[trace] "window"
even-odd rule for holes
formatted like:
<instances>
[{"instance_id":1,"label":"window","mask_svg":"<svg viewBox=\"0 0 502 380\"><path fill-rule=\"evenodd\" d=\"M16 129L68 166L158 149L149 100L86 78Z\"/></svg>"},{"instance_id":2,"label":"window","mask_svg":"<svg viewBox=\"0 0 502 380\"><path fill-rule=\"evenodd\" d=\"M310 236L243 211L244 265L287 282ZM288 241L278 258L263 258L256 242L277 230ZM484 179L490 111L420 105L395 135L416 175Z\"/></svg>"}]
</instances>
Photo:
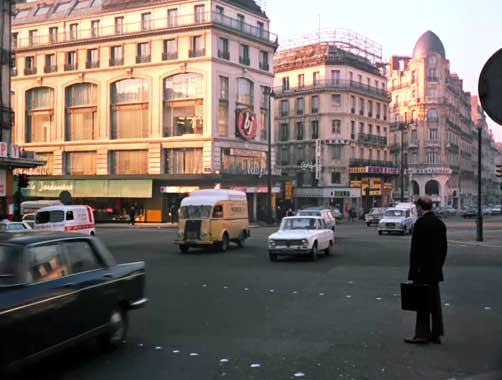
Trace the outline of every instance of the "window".
<instances>
[{"instance_id":1,"label":"window","mask_svg":"<svg viewBox=\"0 0 502 380\"><path fill-rule=\"evenodd\" d=\"M168 13L168 27L176 27L178 24L178 9L176 8L172 8L174 9L169 9L167 13Z\"/></svg>"},{"instance_id":2,"label":"window","mask_svg":"<svg viewBox=\"0 0 502 380\"><path fill-rule=\"evenodd\" d=\"M438 112L436 109L430 109L427 114L427 121L430 123L436 123L439 121L439 117Z\"/></svg>"},{"instance_id":3,"label":"window","mask_svg":"<svg viewBox=\"0 0 502 380\"><path fill-rule=\"evenodd\" d=\"M97 49L88 49L87 51L87 55L86 68L90 69L91 68L95 68L99 67L99 50Z\"/></svg>"},{"instance_id":4,"label":"window","mask_svg":"<svg viewBox=\"0 0 502 380\"><path fill-rule=\"evenodd\" d=\"M58 40L58 28L56 27L50 27L49 30L49 42L52 43L56 43Z\"/></svg>"},{"instance_id":5,"label":"window","mask_svg":"<svg viewBox=\"0 0 502 380\"><path fill-rule=\"evenodd\" d=\"M72 23L74 24L70 24L70 40L77 40L78 38L78 24L76 23Z\"/></svg>"},{"instance_id":6,"label":"window","mask_svg":"<svg viewBox=\"0 0 502 380\"><path fill-rule=\"evenodd\" d=\"M371 135L373 134L373 126L372 124L368 124L368 134Z\"/></svg>"},{"instance_id":7,"label":"window","mask_svg":"<svg viewBox=\"0 0 502 380\"><path fill-rule=\"evenodd\" d=\"M320 72L314 72L313 75L313 85L315 86L319 86L320 84Z\"/></svg>"},{"instance_id":8,"label":"window","mask_svg":"<svg viewBox=\"0 0 502 380\"><path fill-rule=\"evenodd\" d=\"M66 53L64 69L67 71L76 70L77 68L77 55L76 51L70 51Z\"/></svg>"},{"instance_id":9,"label":"window","mask_svg":"<svg viewBox=\"0 0 502 380\"><path fill-rule=\"evenodd\" d=\"M227 77L219 76L219 82L220 86L218 122L220 136L224 137L228 136L228 114L229 102L228 104L229 96L229 80Z\"/></svg>"},{"instance_id":10,"label":"window","mask_svg":"<svg viewBox=\"0 0 502 380\"><path fill-rule=\"evenodd\" d=\"M296 114L299 115L303 115L304 113L304 98L297 98L296 101Z\"/></svg>"},{"instance_id":11,"label":"window","mask_svg":"<svg viewBox=\"0 0 502 380\"><path fill-rule=\"evenodd\" d=\"M181 149L165 149L165 174L175 175L176 174L202 174L203 152L202 148L185 148Z\"/></svg>"},{"instance_id":12,"label":"window","mask_svg":"<svg viewBox=\"0 0 502 380\"><path fill-rule=\"evenodd\" d=\"M263 38L264 34L264 23L259 21L257 22L258 32L258 36L261 38Z\"/></svg>"},{"instance_id":13,"label":"window","mask_svg":"<svg viewBox=\"0 0 502 380\"><path fill-rule=\"evenodd\" d=\"M332 120L332 134L340 134L341 132L341 120L335 119L336 120ZM352 123L354 123L353 121Z\"/></svg>"},{"instance_id":14,"label":"window","mask_svg":"<svg viewBox=\"0 0 502 380\"><path fill-rule=\"evenodd\" d=\"M332 154L332 159L335 160L341 160L342 152L342 146L340 145L333 145L331 146Z\"/></svg>"},{"instance_id":15,"label":"window","mask_svg":"<svg viewBox=\"0 0 502 380\"><path fill-rule=\"evenodd\" d=\"M67 87L65 91L65 141L94 140L98 139L98 135L97 102L97 85L89 83L79 83Z\"/></svg>"},{"instance_id":16,"label":"window","mask_svg":"<svg viewBox=\"0 0 502 380\"><path fill-rule=\"evenodd\" d=\"M356 135L355 125L355 121L351 121L351 139L354 140Z\"/></svg>"},{"instance_id":17,"label":"window","mask_svg":"<svg viewBox=\"0 0 502 380\"><path fill-rule=\"evenodd\" d=\"M359 131L360 134L364 134L364 123L362 122L360 122L360 126Z\"/></svg>"},{"instance_id":18,"label":"window","mask_svg":"<svg viewBox=\"0 0 502 380\"><path fill-rule=\"evenodd\" d=\"M312 96L312 113L318 113L319 109L319 96Z\"/></svg>"},{"instance_id":19,"label":"window","mask_svg":"<svg viewBox=\"0 0 502 380\"><path fill-rule=\"evenodd\" d=\"M177 39L169 39L163 41L163 54L162 56L163 60L169 60L178 59Z\"/></svg>"},{"instance_id":20,"label":"window","mask_svg":"<svg viewBox=\"0 0 502 380\"><path fill-rule=\"evenodd\" d=\"M331 183L334 184L340 184L341 182L341 173L339 172L332 172L331 175Z\"/></svg>"},{"instance_id":21,"label":"window","mask_svg":"<svg viewBox=\"0 0 502 380\"><path fill-rule=\"evenodd\" d=\"M411 137L412 143L416 144L418 141L417 130L412 130L411 135Z\"/></svg>"},{"instance_id":22,"label":"window","mask_svg":"<svg viewBox=\"0 0 502 380\"><path fill-rule=\"evenodd\" d=\"M63 249L66 253L72 273L78 273L101 269L102 267L95 254L93 249L87 241L65 241L61 245Z\"/></svg>"},{"instance_id":23,"label":"window","mask_svg":"<svg viewBox=\"0 0 502 380\"><path fill-rule=\"evenodd\" d=\"M51 244L32 247L29 248L29 266L32 283L36 283L50 280L54 280L65 276L69 273L67 264L64 258L64 256L58 244ZM61 210L60 212L64 219L64 215ZM49 214L48 212L43 214ZM37 214L38 217L41 214Z\"/></svg>"},{"instance_id":24,"label":"window","mask_svg":"<svg viewBox=\"0 0 502 380\"><path fill-rule=\"evenodd\" d=\"M115 46L111 47L111 51L110 66L124 65L124 59L123 46L119 45L121 46Z\"/></svg>"},{"instance_id":25,"label":"window","mask_svg":"<svg viewBox=\"0 0 502 380\"><path fill-rule=\"evenodd\" d=\"M224 8L220 6L217 5L216 8L216 13L221 16L225 15L224 14Z\"/></svg>"},{"instance_id":26,"label":"window","mask_svg":"<svg viewBox=\"0 0 502 380\"><path fill-rule=\"evenodd\" d=\"M376 103L376 118L379 119L380 119L381 113L381 105L380 103Z\"/></svg>"},{"instance_id":27,"label":"window","mask_svg":"<svg viewBox=\"0 0 502 380\"><path fill-rule=\"evenodd\" d=\"M25 117L25 139L26 143L37 142L48 142L49 140L50 132L54 125L54 118L53 114L54 108L54 89L47 87L38 87L27 91L25 102L26 106Z\"/></svg>"},{"instance_id":28,"label":"window","mask_svg":"<svg viewBox=\"0 0 502 380\"><path fill-rule=\"evenodd\" d=\"M304 86L304 74L299 74L298 77L298 88L303 88Z\"/></svg>"},{"instance_id":29,"label":"window","mask_svg":"<svg viewBox=\"0 0 502 380\"><path fill-rule=\"evenodd\" d=\"M34 16L40 16L48 14L49 11L51 7L50 6L40 5L35 12Z\"/></svg>"},{"instance_id":30,"label":"window","mask_svg":"<svg viewBox=\"0 0 502 380\"><path fill-rule=\"evenodd\" d=\"M303 140L304 134L304 126L303 122L297 122L296 125L296 140Z\"/></svg>"},{"instance_id":31,"label":"window","mask_svg":"<svg viewBox=\"0 0 502 380\"><path fill-rule=\"evenodd\" d=\"M429 68L427 72L428 74L427 80L430 82L436 82L438 81L437 72L435 68Z\"/></svg>"},{"instance_id":32,"label":"window","mask_svg":"<svg viewBox=\"0 0 502 380\"><path fill-rule=\"evenodd\" d=\"M54 13L64 12L68 10L70 6L70 2L65 2L67 3L59 3L54 11Z\"/></svg>"},{"instance_id":33,"label":"window","mask_svg":"<svg viewBox=\"0 0 502 380\"><path fill-rule=\"evenodd\" d=\"M281 117L288 116L289 114L289 101L287 100L281 100Z\"/></svg>"},{"instance_id":34,"label":"window","mask_svg":"<svg viewBox=\"0 0 502 380\"><path fill-rule=\"evenodd\" d=\"M136 63L146 63L151 61L150 44L151 43L146 42L137 44L137 50Z\"/></svg>"},{"instance_id":35,"label":"window","mask_svg":"<svg viewBox=\"0 0 502 380\"><path fill-rule=\"evenodd\" d=\"M319 124L318 120L314 120L311 122L312 132L312 139L314 140L319 138Z\"/></svg>"},{"instance_id":36,"label":"window","mask_svg":"<svg viewBox=\"0 0 502 380\"><path fill-rule=\"evenodd\" d=\"M238 88L237 89L237 105L243 106L252 110L254 109L254 86L253 82L245 78L238 78L237 83Z\"/></svg>"},{"instance_id":37,"label":"window","mask_svg":"<svg viewBox=\"0 0 502 380\"><path fill-rule=\"evenodd\" d=\"M114 151L110 152L110 173L113 175L123 175L148 174L148 150L121 150L119 151Z\"/></svg>"},{"instance_id":38,"label":"window","mask_svg":"<svg viewBox=\"0 0 502 380\"><path fill-rule=\"evenodd\" d=\"M196 5L194 7L195 23L201 23L205 22L205 6L203 5Z\"/></svg>"},{"instance_id":39,"label":"window","mask_svg":"<svg viewBox=\"0 0 502 380\"><path fill-rule=\"evenodd\" d=\"M218 57L221 58L228 60L230 59L229 48L229 42L227 38L219 38L218 43Z\"/></svg>"},{"instance_id":40,"label":"window","mask_svg":"<svg viewBox=\"0 0 502 380\"><path fill-rule=\"evenodd\" d=\"M260 60L259 65L260 69L265 71L269 71L269 56L268 52L264 51L260 51Z\"/></svg>"},{"instance_id":41,"label":"window","mask_svg":"<svg viewBox=\"0 0 502 380\"><path fill-rule=\"evenodd\" d=\"M332 70L331 73L331 77L332 85L335 86L339 86L340 84L340 71L338 70ZM351 77L352 80L352 73L350 73Z\"/></svg>"},{"instance_id":42,"label":"window","mask_svg":"<svg viewBox=\"0 0 502 380\"><path fill-rule=\"evenodd\" d=\"M150 127L149 108L150 86L148 81L140 78L132 78L118 81L111 84L111 139L145 138L149 136Z\"/></svg>"},{"instance_id":43,"label":"window","mask_svg":"<svg viewBox=\"0 0 502 380\"><path fill-rule=\"evenodd\" d=\"M193 36L191 39L191 49L189 52L189 57L193 58L196 57L200 57L205 55L205 50L203 46L203 41L202 36Z\"/></svg>"},{"instance_id":44,"label":"window","mask_svg":"<svg viewBox=\"0 0 502 380\"><path fill-rule=\"evenodd\" d=\"M187 134L197 134L199 135L203 133L205 84L204 78L201 74L189 73L184 73L169 77L164 80L163 101L163 137L180 136ZM220 88L220 92L226 89Z\"/></svg>"},{"instance_id":45,"label":"window","mask_svg":"<svg viewBox=\"0 0 502 380\"><path fill-rule=\"evenodd\" d=\"M56 55L54 54L47 54L45 57L45 63L44 72L47 73L56 72L57 70L56 59Z\"/></svg>"},{"instance_id":46,"label":"window","mask_svg":"<svg viewBox=\"0 0 502 380\"><path fill-rule=\"evenodd\" d=\"M432 87L428 86L426 90L426 96L434 98L437 97L438 93L438 92L436 87Z\"/></svg>"},{"instance_id":47,"label":"window","mask_svg":"<svg viewBox=\"0 0 502 380\"><path fill-rule=\"evenodd\" d=\"M341 106L341 95L339 94L333 94L332 97L332 106L338 107Z\"/></svg>"},{"instance_id":48,"label":"window","mask_svg":"<svg viewBox=\"0 0 502 380\"><path fill-rule=\"evenodd\" d=\"M386 120L387 120L387 105L384 104L383 107L383 119Z\"/></svg>"},{"instance_id":49,"label":"window","mask_svg":"<svg viewBox=\"0 0 502 380\"><path fill-rule=\"evenodd\" d=\"M115 17L115 34L121 34L123 33L123 29L124 17Z\"/></svg>"},{"instance_id":50,"label":"window","mask_svg":"<svg viewBox=\"0 0 502 380\"><path fill-rule=\"evenodd\" d=\"M440 163L439 162L439 156L437 151L431 151L427 153L427 163L432 165Z\"/></svg>"},{"instance_id":51,"label":"window","mask_svg":"<svg viewBox=\"0 0 502 380\"><path fill-rule=\"evenodd\" d=\"M268 123L269 101L271 101L269 94L270 89L266 86L260 86L260 121L259 125L260 131L260 139L266 142L268 134L268 129L267 127Z\"/></svg>"},{"instance_id":52,"label":"window","mask_svg":"<svg viewBox=\"0 0 502 380\"><path fill-rule=\"evenodd\" d=\"M355 96L351 96L351 113L354 114L355 114L356 104L356 98Z\"/></svg>"},{"instance_id":53,"label":"window","mask_svg":"<svg viewBox=\"0 0 502 380\"><path fill-rule=\"evenodd\" d=\"M373 102L369 100L368 103L368 117L373 117Z\"/></svg>"},{"instance_id":54,"label":"window","mask_svg":"<svg viewBox=\"0 0 502 380\"><path fill-rule=\"evenodd\" d=\"M359 113L360 115L364 115L365 109L365 100L363 98L359 98Z\"/></svg>"},{"instance_id":55,"label":"window","mask_svg":"<svg viewBox=\"0 0 502 380\"><path fill-rule=\"evenodd\" d=\"M31 46L40 44L39 43L38 34L38 30L30 30L29 33L29 45Z\"/></svg>"},{"instance_id":56,"label":"window","mask_svg":"<svg viewBox=\"0 0 502 380\"><path fill-rule=\"evenodd\" d=\"M250 65L249 48L249 46L244 44L240 44L240 46L239 53L240 51L239 58L239 63L242 64L246 65Z\"/></svg>"},{"instance_id":57,"label":"window","mask_svg":"<svg viewBox=\"0 0 502 380\"><path fill-rule=\"evenodd\" d=\"M152 27L152 22L151 13L149 12L147 13L142 13L141 16L141 28L143 31L150 30Z\"/></svg>"},{"instance_id":58,"label":"window","mask_svg":"<svg viewBox=\"0 0 502 380\"><path fill-rule=\"evenodd\" d=\"M223 206L219 205L220 206L215 206L213 212L213 218L223 218Z\"/></svg>"},{"instance_id":59,"label":"window","mask_svg":"<svg viewBox=\"0 0 502 380\"><path fill-rule=\"evenodd\" d=\"M238 21L239 27L239 28L242 32L244 30L245 20L245 16L241 14L237 14Z\"/></svg>"},{"instance_id":60,"label":"window","mask_svg":"<svg viewBox=\"0 0 502 380\"><path fill-rule=\"evenodd\" d=\"M432 128L430 129L429 130L429 141L434 142L438 142L438 130L436 128Z\"/></svg>"},{"instance_id":61,"label":"window","mask_svg":"<svg viewBox=\"0 0 502 380\"><path fill-rule=\"evenodd\" d=\"M289 137L289 124L287 123L281 123L280 125L279 140L282 141L288 141Z\"/></svg>"},{"instance_id":62,"label":"window","mask_svg":"<svg viewBox=\"0 0 502 380\"><path fill-rule=\"evenodd\" d=\"M288 91L290 88L289 77L283 77L282 80L282 87L283 91Z\"/></svg>"},{"instance_id":63,"label":"window","mask_svg":"<svg viewBox=\"0 0 502 380\"><path fill-rule=\"evenodd\" d=\"M96 151L93 152L67 152L65 155L65 175L97 175L96 164Z\"/></svg>"},{"instance_id":64,"label":"window","mask_svg":"<svg viewBox=\"0 0 502 380\"><path fill-rule=\"evenodd\" d=\"M91 37L98 37L100 33L100 20L95 20L91 21Z\"/></svg>"}]
</instances>

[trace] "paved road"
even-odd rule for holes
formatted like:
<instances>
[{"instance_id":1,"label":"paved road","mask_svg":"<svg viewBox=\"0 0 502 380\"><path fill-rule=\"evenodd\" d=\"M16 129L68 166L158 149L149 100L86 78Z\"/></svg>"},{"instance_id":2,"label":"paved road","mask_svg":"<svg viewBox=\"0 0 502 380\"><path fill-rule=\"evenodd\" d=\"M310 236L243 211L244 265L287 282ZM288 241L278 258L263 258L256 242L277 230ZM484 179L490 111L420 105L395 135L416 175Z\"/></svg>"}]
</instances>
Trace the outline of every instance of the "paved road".
<instances>
[{"instance_id":1,"label":"paved road","mask_svg":"<svg viewBox=\"0 0 502 380\"><path fill-rule=\"evenodd\" d=\"M141 259L147 261L149 306L132 314L129 339L122 349L109 353L99 352L91 342L35 366L25 376L31 379L108 379L172 379L176 380L243 379L413 379L461 379L502 369L502 275L502 251L493 241L490 248L470 245L466 236L473 233L472 227L460 219L450 221L450 235L460 242L451 244L445 275L447 280L442 288L446 334L443 345L417 347L404 344L403 338L413 333L414 314L400 311L399 284L406 279L410 236L377 236L376 229L360 224L338 225L335 255L312 262L299 258L285 259L273 264L267 258L266 237L273 230L265 228L252 229L253 235L244 249L233 248L225 254L200 252L180 255L172 243L175 229L132 229L126 228L102 229L97 232L121 262Z\"/></svg>"}]
</instances>

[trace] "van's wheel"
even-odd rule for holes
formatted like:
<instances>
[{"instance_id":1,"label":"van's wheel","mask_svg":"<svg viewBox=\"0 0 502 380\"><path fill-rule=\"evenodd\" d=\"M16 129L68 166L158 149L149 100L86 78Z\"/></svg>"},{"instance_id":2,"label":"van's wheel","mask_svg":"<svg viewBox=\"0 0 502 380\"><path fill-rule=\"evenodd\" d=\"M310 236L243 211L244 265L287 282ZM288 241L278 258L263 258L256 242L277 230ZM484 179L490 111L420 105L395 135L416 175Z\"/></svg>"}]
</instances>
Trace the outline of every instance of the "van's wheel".
<instances>
[{"instance_id":1,"label":"van's wheel","mask_svg":"<svg viewBox=\"0 0 502 380\"><path fill-rule=\"evenodd\" d=\"M182 253L188 253L189 249L189 246L187 245L179 245L179 248Z\"/></svg>"},{"instance_id":2,"label":"van's wheel","mask_svg":"<svg viewBox=\"0 0 502 380\"><path fill-rule=\"evenodd\" d=\"M245 241L247 237L245 232L243 231L242 230L237 241L237 243L238 247L243 248L245 245Z\"/></svg>"},{"instance_id":3,"label":"van's wheel","mask_svg":"<svg viewBox=\"0 0 502 380\"><path fill-rule=\"evenodd\" d=\"M316 261L318 257L318 249L317 242L315 242L312 249L310 256L311 261Z\"/></svg>"},{"instance_id":4,"label":"van's wheel","mask_svg":"<svg viewBox=\"0 0 502 380\"><path fill-rule=\"evenodd\" d=\"M378 231L378 234L381 235L383 234L383 231Z\"/></svg>"},{"instance_id":5,"label":"van's wheel","mask_svg":"<svg viewBox=\"0 0 502 380\"><path fill-rule=\"evenodd\" d=\"M223 236L222 240L219 244L219 250L222 252L226 252L228 249L229 245L229 241L228 234L225 232Z\"/></svg>"},{"instance_id":6,"label":"van's wheel","mask_svg":"<svg viewBox=\"0 0 502 380\"><path fill-rule=\"evenodd\" d=\"M269 255L270 261L275 262L279 259L278 258L277 254L272 254L274 253L269 252Z\"/></svg>"},{"instance_id":7,"label":"van's wheel","mask_svg":"<svg viewBox=\"0 0 502 380\"><path fill-rule=\"evenodd\" d=\"M325 255L328 256L331 254L331 251L333 247L333 241L330 240L328 248L325 251Z\"/></svg>"},{"instance_id":8,"label":"van's wheel","mask_svg":"<svg viewBox=\"0 0 502 380\"><path fill-rule=\"evenodd\" d=\"M122 307L118 306L114 308L110 314L109 321L110 331L104 334L99 337L99 342L104 349L115 349L121 346L126 339L129 325L127 312Z\"/></svg>"}]
</instances>

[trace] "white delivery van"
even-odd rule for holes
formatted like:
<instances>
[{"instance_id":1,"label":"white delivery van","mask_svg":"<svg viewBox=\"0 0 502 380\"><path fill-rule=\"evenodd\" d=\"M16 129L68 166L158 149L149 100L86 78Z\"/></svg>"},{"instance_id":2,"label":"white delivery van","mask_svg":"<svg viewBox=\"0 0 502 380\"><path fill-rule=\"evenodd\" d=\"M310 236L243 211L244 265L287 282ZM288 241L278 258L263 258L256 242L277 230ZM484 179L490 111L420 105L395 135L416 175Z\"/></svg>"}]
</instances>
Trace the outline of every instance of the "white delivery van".
<instances>
[{"instance_id":1,"label":"white delivery van","mask_svg":"<svg viewBox=\"0 0 502 380\"><path fill-rule=\"evenodd\" d=\"M87 235L95 235L95 222L92 208L90 206L80 205L60 205L56 206L45 207L38 210L35 217L34 230L37 231L63 231L79 233Z\"/></svg>"},{"instance_id":2,"label":"white delivery van","mask_svg":"<svg viewBox=\"0 0 502 380\"><path fill-rule=\"evenodd\" d=\"M40 208L58 205L62 205L62 203L58 200L39 200L37 201L23 201L20 206L21 206L21 215L23 216L29 214L35 214Z\"/></svg>"},{"instance_id":3,"label":"white delivery van","mask_svg":"<svg viewBox=\"0 0 502 380\"><path fill-rule=\"evenodd\" d=\"M394 207L386 209L382 218L378 224L378 232L381 236L385 232L389 233L398 232L403 234L412 233L415 224L418 217L417 209L414 203L399 203Z\"/></svg>"}]
</instances>

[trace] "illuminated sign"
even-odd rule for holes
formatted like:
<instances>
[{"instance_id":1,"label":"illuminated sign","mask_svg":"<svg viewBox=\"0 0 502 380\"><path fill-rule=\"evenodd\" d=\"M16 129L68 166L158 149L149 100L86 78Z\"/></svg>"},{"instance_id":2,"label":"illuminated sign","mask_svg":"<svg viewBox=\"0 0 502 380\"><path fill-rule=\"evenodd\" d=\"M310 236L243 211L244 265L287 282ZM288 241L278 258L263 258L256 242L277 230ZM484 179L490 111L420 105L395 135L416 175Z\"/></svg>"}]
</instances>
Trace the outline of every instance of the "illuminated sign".
<instances>
[{"instance_id":1,"label":"illuminated sign","mask_svg":"<svg viewBox=\"0 0 502 380\"><path fill-rule=\"evenodd\" d=\"M254 140L256 136L257 132L257 119L256 114L250 111L244 110L239 110L237 114L237 135L246 140Z\"/></svg>"}]
</instances>

